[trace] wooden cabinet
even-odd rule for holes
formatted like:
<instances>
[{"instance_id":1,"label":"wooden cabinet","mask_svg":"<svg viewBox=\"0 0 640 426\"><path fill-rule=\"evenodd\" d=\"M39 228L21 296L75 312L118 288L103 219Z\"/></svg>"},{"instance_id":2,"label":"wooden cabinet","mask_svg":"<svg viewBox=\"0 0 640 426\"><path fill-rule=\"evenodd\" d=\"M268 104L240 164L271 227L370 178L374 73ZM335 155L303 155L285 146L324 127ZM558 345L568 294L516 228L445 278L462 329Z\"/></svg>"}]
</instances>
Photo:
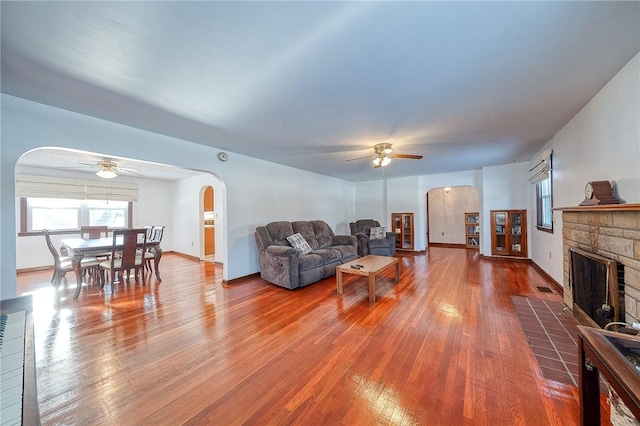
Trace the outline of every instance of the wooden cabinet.
<instances>
[{"instance_id":1,"label":"wooden cabinet","mask_svg":"<svg viewBox=\"0 0 640 426\"><path fill-rule=\"evenodd\" d=\"M392 229L395 234L395 238L396 250L414 250L414 213L392 213L391 218Z\"/></svg>"},{"instance_id":2,"label":"wooden cabinet","mask_svg":"<svg viewBox=\"0 0 640 426\"><path fill-rule=\"evenodd\" d=\"M492 255L498 255L520 257L527 257L527 235L526 210L491 210L491 217L492 247Z\"/></svg>"},{"instance_id":3,"label":"wooden cabinet","mask_svg":"<svg viewBox=\"0 0 640 426\"><path fill-rule=\"evenodd\" d=\"M472 248L479 249L479 237L480 233L479 218L479 212L465 212L465 243L467 248Z\"/></svg>"}]
</instances>

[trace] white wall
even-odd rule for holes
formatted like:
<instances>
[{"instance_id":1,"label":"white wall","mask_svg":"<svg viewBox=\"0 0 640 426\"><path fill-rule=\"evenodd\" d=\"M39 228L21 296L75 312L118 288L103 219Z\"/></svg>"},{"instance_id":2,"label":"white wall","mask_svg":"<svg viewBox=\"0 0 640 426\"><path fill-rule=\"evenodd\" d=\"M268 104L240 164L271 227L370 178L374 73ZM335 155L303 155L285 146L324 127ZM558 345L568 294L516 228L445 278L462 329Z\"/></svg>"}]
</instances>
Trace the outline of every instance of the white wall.
<instances>
[{"instance_id":1,"label":"white wall","mask_svg":"<svg viewBox=\"0 0 640 426\"><path fill-rule=\"evenodd\" d=\"M348 182L271 163L230 152L228 162L220 162L216 159L217 149L98 119L3 94L2 100L0 164L0 299L15 296L16 266L15 169L19 157L28 150L40 147L51 146L84 150L110 156L131 158L161 163L214 174L226 186L227 196L223 227L226 231L224 279L234 279L259 271L253 233L256 227L272 220L323 219L339 234L349 234L349 223L354 217L354 184Z\"/></svg>"},{"instance_id":2,"label":"white wall","mask_svg":"<svg viewBox=\"0 0 640 426\"><path fill-rule=\"evenodd\" d=\"M483 253L491 255L491 248L490 227L491 223L490 210L527 210L527 235L531 235L532 221L535 225L535 217L531 216L529 193L530 187L528 180L529 162L503 165L483 168L483 203L481 215L484 219L481 225L481 235L488 236L480 241L483 246ZM528 254L531 253L531 240L528 238Z\"/></svg>"},{"instance_id":3,"label":"white wall","mask_svg":"<svg viewBox=\"0 0 640 426\"><path fill-rule=\"evenodd\" d=\"M584 186L588 181L607 180L615 182L618 198L627 203L640 203L640 52L616 74L542 149L553 149L553 207L577 206L584 198ZM553 212L554 230L553 234L535 230L532 233L532 250L529 257L559 283L563 284L562 249L562 212ZM535 212L535 188L530 184L530 204Z\"/></svg>"},{"instance_id":4,"label":"white wall","mask_svg":"<svg viewBox=\"0 0 640 426\"><path fill-rule=\"evenodd\" d=\"M425 218L426 204L424 195L421 195L419 189L419 177L407 177L386 180L387 184L387 204L388 218L386 219L390 227L391 213L414 213L414 251L421 251L426 249L426 222Z\"/></svg>"},{"instance_id":5,"label":"white wall","mask_svg":"<svg viewBox=\"0 0 640 426\"><path fill-rule=\"evenodd\" d=\"M369 219L378 220L382 226L390 230L390 213L386 208L386 180L355 183L355 215L354 220L365 219Z\"/></svg>"},{"instance_id":6,"label":"white wall","mask_svg":"<svg viewBox=\"0 0 640 426\"><path fill-rule=\"evenodd\" d=\"M429 239L431 243L466 244L466 229L465 212L479 212L479 196L478 192L474 187L468 186L454 186L452 187L446 187L448 191L444 188L436 188L429 191L429 206L428 213Z\"/></svg>"}]
</instances>

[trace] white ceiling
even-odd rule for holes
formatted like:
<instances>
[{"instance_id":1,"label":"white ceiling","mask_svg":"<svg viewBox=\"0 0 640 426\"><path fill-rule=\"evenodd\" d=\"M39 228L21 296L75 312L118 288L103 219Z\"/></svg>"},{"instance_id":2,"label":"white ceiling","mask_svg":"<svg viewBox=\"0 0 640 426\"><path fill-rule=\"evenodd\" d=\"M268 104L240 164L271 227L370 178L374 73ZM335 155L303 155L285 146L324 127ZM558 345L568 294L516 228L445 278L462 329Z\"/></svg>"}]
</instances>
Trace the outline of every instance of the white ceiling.
<instances>
[{"instance_id":1,"label":"white ceiling","mask_svg":"<svg viewBox=\"0 0 640 426\"><path fill-rule=\"evenodd\" d=\"M96 163L103 161L115 163L118 169L114 172L120 176L171 181L175 181L203 174L202 171L191 170L164 164L159 164L140 160L117 157L111 155L74 150L54 148L42 148L35 150L29 151L20 158L16 167L16 173L28 173L40 174L43 169L52 169L75 173L94 174L101 169Z\"/></svg>"},{"instance_id":2,"label":"white ceiling","mask_svg":"<svg viewBox=\"0 0 640 426\"><path fill-rule=\"evenodd\" d=\"M222 149L353 181L380 179L382 171L388 177L444 173L528 160L640 49L640 2L624 2L21 2L1 1L1 86L4 93ZM369 160L344 161L371 154L374 143L391 142L398 152L424 155L424 160L395 159L387 169L373 169Z\"/></svg>"}]
</instances>

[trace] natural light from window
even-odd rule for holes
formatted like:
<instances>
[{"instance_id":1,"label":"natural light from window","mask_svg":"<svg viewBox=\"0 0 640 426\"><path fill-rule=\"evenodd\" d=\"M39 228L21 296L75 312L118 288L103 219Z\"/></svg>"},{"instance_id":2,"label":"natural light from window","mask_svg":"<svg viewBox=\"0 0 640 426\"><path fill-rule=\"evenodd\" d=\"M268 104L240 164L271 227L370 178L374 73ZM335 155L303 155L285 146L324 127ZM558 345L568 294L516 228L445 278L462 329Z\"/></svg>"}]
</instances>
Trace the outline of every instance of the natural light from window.
<instances>
[{"instance_id":1,"label":"natural light from window","mask_svg":"<svg viewBox=\"0 0 640 426\"><path fill-rule=\"evenodd\" d=\"M105 225L111 228L127 227L126 221L128 212L128 202L124 201L92 200L82 200L51 198L27 198L27 218L29 231L35 231L44 229L53 230L65 230L78 229L84 225L96 226Z\"/></svg>"}]
</instances>

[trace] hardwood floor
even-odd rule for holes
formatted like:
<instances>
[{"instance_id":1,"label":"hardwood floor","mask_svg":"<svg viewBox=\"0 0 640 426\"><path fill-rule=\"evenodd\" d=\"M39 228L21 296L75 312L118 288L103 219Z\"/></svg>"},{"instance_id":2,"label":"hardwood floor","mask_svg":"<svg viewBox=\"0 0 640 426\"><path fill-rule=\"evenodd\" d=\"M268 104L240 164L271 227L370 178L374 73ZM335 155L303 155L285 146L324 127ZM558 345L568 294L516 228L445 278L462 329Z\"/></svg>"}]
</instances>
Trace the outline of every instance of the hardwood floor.
<instances>
[{"instance_id":1,"label":"hardwood floor","mask_svg":"<svg viewBox=\"0 0 640 426\"><path fill-rule=\"evenodd\" d=\"M431 248L428 254L400 255L400 281L395 283L393 268L377 278L376 303L368 303L367 278L345 275L344 295L337 295L335 276L294 292L280 288L255 277L224 288L220 266L168 254L162 257L162 282L120 284L102 291L95 284L84 287L78 300L73 300L74 285L61 289L58 304L49 282L51 271L18 274L19 291L34 294L34 314L40 410L44 425L178 425L291 424L314 425L402 425L407 424L442 425L578 425L578 388L544 380L526 340L511 301L513 295L560 301L559 295L539 293L535 287L548 284L534 268L523 262L490 261L479 258L477 251L447 248ZM608 407L603 408L603 424L607 424Z\"/></svg>"}]
</instances>

